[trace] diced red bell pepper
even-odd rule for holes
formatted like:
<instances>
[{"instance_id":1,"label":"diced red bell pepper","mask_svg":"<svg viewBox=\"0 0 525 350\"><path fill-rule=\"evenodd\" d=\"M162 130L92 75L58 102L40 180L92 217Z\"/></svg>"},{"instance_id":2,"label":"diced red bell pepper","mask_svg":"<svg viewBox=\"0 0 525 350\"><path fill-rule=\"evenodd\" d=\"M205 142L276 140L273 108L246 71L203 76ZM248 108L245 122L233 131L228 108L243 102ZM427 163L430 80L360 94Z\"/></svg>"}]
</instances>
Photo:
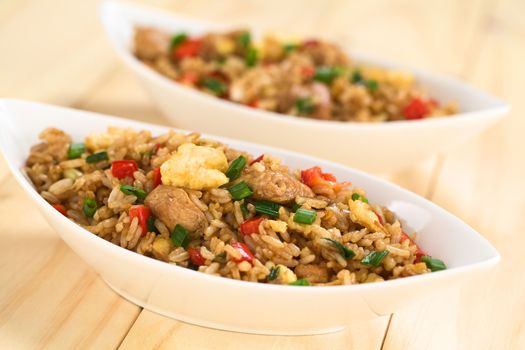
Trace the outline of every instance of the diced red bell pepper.
<instances>
[{"instance_id":1,"label":"diced red bell pepper","mask_svg":"<svg viewBox=\"0 0 525 350\"><path fill-rule=\"evenodd\" d=\"M187 249L188 253L189 253L191 262L195 265L200 266L204 265L206 261L206 259L201 255L200 250L201 249L191 247Z\"/></svg>"},{"instance_id":2,"label":"diced red bell pepper","mask_svg":"<svg viewBox=\"0 0 525 350\"><path fill-rule=\"evenodd\" d=\"M259 101L257 100L253 100L247 104L250 107L254 108L258 108L258 105Z\"/></svg>"},{"instance_id":3,"label":"diced red bell pepper","mask_svg":"<svg viewBox=\"0 0 525 350\"><path fill-rule=\"evenodd\" d=\"M138 219L138 223L141 228L142 234L143 235L145 235L148 231L148 220L151 214L149 208L143 205L134 205L136 206L132 206L129 210L129 214L130 220L132 220L136 217Z\"/></svg>"},{"instance_id":4,"label":"diced red bell pepper","mask_svg":"<svg viewBox=\"0 0 525 350\"><path fill-rule=\"evenodd\" d=\"M183 84L190 85L196 85L199 80L199 76L196 72L190 71L186 71L188 72L184 72L179 79L179 82Z\"/></svg>"},{"instance_id":5,"label":"diced red bell pepper","mask_svg":"<svg viewBox=\"0 0 525 350\"><path fill-rule=\"evenodd\" d=\"M265 219L262 217L254 217L241 223L240 228L240 233L243 235L250 235L255 233L259 233L259 227L260 223Z\"/></svg>"},{"instance_id":6,"label":"diced red bell pepper","mask_svg":"<svg viewBox=\"0 0 525 350\"><path fill-rule=\"evenodd\" d=\"M173 53L174 58L179 60L185 58L190 57L194 57L198 56L200 49L202 45L202 39L198 38L192 38L185 41L181 43L174 48Z\"/></svg>"},{"instance_id":7,"label":"diced red bell pepper","mask_svg":"<svg viewBox=\"0 0 525 350\"><path fill-rule=\"evenodd\" d=\"M314 76L315 72L315 68L311 66L303 66L301 70L301 75L305 78L310 78Z\"/></svg>"},{"instance_id":8,"label":"diced red bell pepper","mask_svg":"<svg viewBox=\"0 0 525 350\"><path fill-rule=\"evenodd\" d=\"M153 150L155 155L156 154L157 154L159 150L161 147L162 146L158 143L157 142L154 146Z\"/></svg>"},{"instance_id":9,"label":"diced red bell pepper","mask_svg":"<svg viewBox=\"0 0 525 350\"><path fill-rule=\"evenodd\" d=\"M122 179L128 177L133 177L133 173L138 170L138 166L136 162L133 160L116 160L112 162L111 169L112 175L117 178Z\"/></svg>"},{"instance_id":10,"label":"diced red bell pepper","mask_svg":"<svg viewBox=\"0 0 525 350\"><path fill-rule=\"evenodd\" d=\"M153 169L152 179L153 183L153 188L155 188L162 183L161 173L160 171L160 167L157 167Z\"/></svg>"},{"instance_id":11,"label":"diced red bell pepper","mask_svg":"<svg viewBox=\"0 0 525 350\"><path fill-rule=\"evenodd\" d=\"M402 109L402 113L407 120L413 120L422 119L430 113L429 103L420 98L415 97Z\"/></svg>"},{"instance_id":12,"label":"diced red bell pepper","mask_svg":"<svg viewBox=\"0 0 525 350\"><path fill-rule=\"evenodd\" d=\"M235 242L230 245L234 248L241 254L241 258L239 259L235 259L236 262L240 262L245 261L252 262L254 258L254 256L247 245L243 243L239 242Z\"/></svg>"},{"instance_id":13,"label":"diced red bell pepper","mask_svg":"<svg viewBox=\"0 0 525 350\"><path fill-rule=\"evenodd\" d=\"M327 173L323 173L319 166L314 166L314 167L301 171L301 178L303 183L312 188L318 186L323 185L327 185L332 187L336 192L342 189L351 185L351 182L346 182L338 183L336 178L333 174Z\"/></svg>"},{"instance_id":14,"label":"diced red bell pepper","mask_svg":"<svg viewBox=\"0 0 525 350\"><path fill-rule=\"evenodd\" d=\"M67 217L68 215L67 216L67 211L64 205L60 204L53 204L52 206L63 215Z\"/></svg>"},{"instance_id":15,"label":"diced red bell pepper","mask_svg":"<svg viewBox=\"0 0 525 350\"><path fill-rule=\"evenodd\" d=\"M258 162L262 161L264 157L264 154L262 154L250 162L250 166L251 165Z\"/></svg>"},{"instance_id":16,"label":"diced red bell pepper","mask_svg":"<svg viewBox=\"0 0 525 350\"><path fill-rule=\"evenodd\" d=\"M421 261L421 257L427 255L405 232L402 232L402 235L400 239L400 243L401 243L408 239L409 240L411 244L416 245L416 251L415 255L416 257L415 262L417 263Z\"/></svg>"}]
</instances>

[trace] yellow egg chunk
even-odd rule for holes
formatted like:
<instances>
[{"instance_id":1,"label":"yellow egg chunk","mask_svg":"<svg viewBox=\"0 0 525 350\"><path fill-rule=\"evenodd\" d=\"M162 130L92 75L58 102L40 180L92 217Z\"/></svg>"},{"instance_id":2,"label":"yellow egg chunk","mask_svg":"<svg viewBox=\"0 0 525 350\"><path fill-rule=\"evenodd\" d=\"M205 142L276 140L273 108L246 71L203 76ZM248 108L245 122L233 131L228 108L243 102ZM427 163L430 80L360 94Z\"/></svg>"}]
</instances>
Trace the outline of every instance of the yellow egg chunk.
<instances>
[{"instance_id":1,"label":"yellow egg chunk","mask_svg":"<svg viewBox=\"0 0 525 350\"><path fill-rule=\"evenodd\" d=\"M187 143L180 146L176 152L165 162L161 166L161 176L163 184L187 188L195 190L204 190L218 187L228 182L229 180L224 173L228 167L227 159L222 150L206 146L198 146L191 143Z\"/></svg>"},{"instance_id":2,"label":"yellow egg chunk","mask_svg":"<svg viewBox=\"0 0 525 350\"><path fill-rule=\"evenodd\" d=\"M96 151L106 149L112 145L118 138L125 137L128 135L131 137L135 136L137 134L134 130L130 129L111 127L109 127L107 132L94 132L88 135L85 140L85 144L87 148L91 151Z\"/></svg>"}]
</instances>

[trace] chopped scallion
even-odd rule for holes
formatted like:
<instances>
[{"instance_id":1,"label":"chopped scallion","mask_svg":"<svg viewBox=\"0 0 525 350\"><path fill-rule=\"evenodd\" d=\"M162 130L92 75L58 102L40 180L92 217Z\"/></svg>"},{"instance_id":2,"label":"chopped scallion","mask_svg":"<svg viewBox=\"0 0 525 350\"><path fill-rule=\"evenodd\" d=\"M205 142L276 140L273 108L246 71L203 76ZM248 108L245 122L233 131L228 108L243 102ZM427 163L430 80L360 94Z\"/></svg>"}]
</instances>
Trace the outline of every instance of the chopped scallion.
<instances>
[{"instance_id":1,"label":"chopped scallion","mask_svg":"<svg viewBox=\"0 0 525 350\"><path fill-rule=\"evenodd\" d=\"M183 42L187 40L188 37L186 33L179 33L175 35L174 35L171 40L170 47L172 49Z\"/></svg>"},{"instance_id":2,"label":"chopped scallion","mask_svg":"<svg viewBox=\"0 0 525 350\"><path fill-rule=\"evenodd\" d=\"M240 208L243 215L243 218L245 218L249 215L249 211L246 203L242 203L241 205L240 203Z\"/></svg>"},{"instance_id":3,"label":"chopped scallion","mask_svg":"<svg viewBox=\"0 0 525 350\"><path fill-rule=\"evenodd\" d=\"M299 113L303 113L305 114L312 113L315 109L315 105L311 97L301 97L303 98L298 98L296 101L296 107Z\"/></svg>"},{"instance_id":4,"label":"chopped scallion","mask_svg":"<svg viewBox=\"0 0 525 350\"><path fill-rule=\"evenodd\" d=\"M232 196L233 200L240 200L248 197L252 195L253 195L253 193L249 186L243 181L240 182L228 188L228 190Z\"/></svg>"},{"instance_id":5,"label":"chopped scallion","mask_svg":"<svg viewBox=\"0 0 525 350\"><path fill-rule=\"evenodd\" d=\"M277 217L279 214L279 210L281 206L278 204L273 202L261 200L260 200L255 203L255 211L259 213L268 215L272 217Z\"/></svg>"},{"instance_id":6,"label":"chopped scallion","mask_svg":"<svg viewBox=\"0 0 525 350\"><path fill-rule=\"evenodd\" d=\"M299 279L293 282L289 283L289 285L296 286L309 286L310 284L308 280L306 279Z\"/></svg>"},{"instance_id":7,"label":"chopped scallion","mask_svg":"<svg viewBox=\"0 0 525 350\"><path fill-rule=\"evenodd\" d=\"M76 159L80 157L86 150L84 143L75 143L70 145L67 153L68 159Z\"/></svg>"},{"instance_id":8,"label":"chopped scallion","mask_svg":"<svg viewBox=\"0 0 525 350\"><path fill-rule=\"evenodd\" d=\"M213 260L213 262L224 263L225 263L227 259L226 260L227 255L225 251L222 252L218 254L217 254Z\"/></svg>"},{"instance_id":9,"label":"chopped scallion","mask_svg":"<svg viewBox=\"0 0 525 350\"><path fill-rule=\"evenodd\" d=\"M312 210L301 208L299 208L295 213L293 219L294 222L302 224L311 224L315 221L317 214L316 210Z\"/></svg>"},{"instance_id":10,"label":"chopped scallion","mask_svg":"<svg viewBox=\"0 0 525 350\"><path fill-rule=\"evenodd\" d=\"M177 224L172 232L170 237L172 242L175 246L180 247L186 248L189 242L189 234L187 230L181 225Z\"/></svg>"},{"instance_id":11,"label":"chopped scallion","mask_svg":"<svg viewBox=\"0 0 525 350\"><path fill-rule=\"evenodd\" d=\"M239 34L238 39L240 44L242 48L248 48L251 42L251 36L250 32L246 31L243 31L243 32Z\"/></svg>"},{"instance_id":12,"label":"chopped scallion","mask_svg":"<svg viewBox=\"0 0 525 350\"><path fill-rule=\"evenodd\" d=\"M363 79L363 78L362 74L360 70L355 70L352 75L351 77L351 81L354 83L360 83Z\"/></svg>"},{"instance_id":13,"label":"chopped scallion","mask_svg":"<svg viewBox=\"0 0 525 350\"><path fill-rule=\"evenodd\" d=\"M336 67L324 66L318 67L314 75L313 79L324 83L326 84L330 84L337 76L341 75L342 71L340 68Z\"/></svg>"},{"instance_id":14,"label":"chopped scallion","mask_svg":"<svg viewBox=\"0 0 525 350\"><path fill-rule=\"evenodd\" d=\"M94 215L97 209L97 204L95 199L91 198L85 198L83 202L83 211L86 217L92 218Z\"/></svg>"},{"instance_id":15,"label":"chopped scallion","mask_svg":"<svg viewBox=\"0 0 525 350\"><path fill-rule=\"evenodd\" d=\"M247 162L245 157L241 155L233 161L232 162L229 167L225 174L228 178L232 181L238 178L246 165Z\"/></svg>"},{"instance_id":16,"label":"chopped scallion","mask_svg":"<svg viewBox=\"0 0 525 350\"><path fill-rule=\"evenodd\" d=\"M362 264L371 266L378 267L384 258L389 254L389 250L384 250L380 251L375 251L371 252L361 260Z\"/></svg>"},{"instance_id":17,"label":"chopped scallion","mask_svg":"<svg viewBox=\"0 0 525 350\"><path fill-rule=\"evenodd\" d=\"M109 159L108 155L106 151L100 151L102 152L95 153L90 155L86 157L86 162L89 163L96 163L107 160Z\"/></svg>"},{"instance_id":18,"label":"chopped scallion","mask_svg":"<svg viewBox=\"0 0 525 350\"><path fill-rule=\"evenodd\" d=\"M351 197L351 198L353 201L360 200L363 202L368 203L370 202L368 201L367 197L365 197L357 193L353 193Z\"/></svg>"},{"instance_id":19,"label":"chopped scallion","mask_svg":"<svg viewBox=\"0 0 525 350\"><path fill-rule=\"evenodd\" d=\"M214 94L218 96L223 96L226 92L226 88L225 84L218 80L213 78L205 78L200 81L201 85L209 90Z\"/></svg>"},{"instance_id":20,"label":"chopped scallion","mask_svg":"<svg viewBox=\"0 0 525 350\"><path fill-rule=\"evenodd\" d=\"M377 81L375 80L366 80L365 82L365 86L366 86L368 90L372 92L377 91L377 90L379 86Z\"/></svg>"},{"instance_id":21,"label":"chopped scallion","mask_svg":"<svg viewBox=\"0 0 525 350\"><path fill-rule=\"evenodd\" d=\"M256 63L258 58L258 54L257 49L253 48L255 47L250 47L247 52L246 55L245 61L247 66L250 67L254 66Z\"/></svg>"},{"instance_id":22,"label":"chopped scallion","mask_svg":"<svg viewBox=\"0 0 525 350\"><path fill-rule=\"evenodd\" d=\"M146 197L146 195L147 195L145 191L136 187L129 185L121 185L120 188L121 192L122 192L127 195L132 195L136 197L139 201L143 201Z\"/></svg>"},{"instance_id":23,"label":"chopped scallion","mask_svg":"<svg viewBox=\"0 0 525 350\"><path fill-rule=\"evenodd\" d=\"M280 268L279 266L273 266L270 270L270 271L267 278L269 280L267 281L272 281L276 279L279 276Z\"/></svg>"},{"instance_id":24,"label":"chopped scallion","mask_svg":"<svg viewBox=\"0 0 525 350\"><path fill-rule=\"evenodd\" d=\"M427 266L432 272L438 271L447 269L446 268L446 266L443 261L433 258L430 256L423 256L421 259Z\"/></svg>"},{"instance_id":25,"label":"chopped scallion","mask_svg":"<svg viewBox=\"0 0 525 350\"><path fill-rule=\"evenodd\" d=\"M150 215L147 220L147 224L148 232L156 232L157 230L154 224L155 220L155 218L151 215Z\"/></svg>"},{"instance_id":26,"label":"chopped scallion","mask_svg":"<svg viewBox=\"0 0 525 350\"><path fill-rule=\"evenodd\" d=\"M284 44L283 47L284 52L288 54L289 53L297 49L298 47L298 45L293 43L286 43L288 44Z\"/></svg>"},{"instance_id":27,"label":"chopped scallion","mask_svg":"<svg viewBox=\"0 0 525 350\"><path fill-rule=\"evenodd\" d=\"M351 259L356 255L354 251L346 247L341 243L333 239L327 238L322 238L328 241L337 248L342 256L346 259Z\"/></svg>"}]
</instances>

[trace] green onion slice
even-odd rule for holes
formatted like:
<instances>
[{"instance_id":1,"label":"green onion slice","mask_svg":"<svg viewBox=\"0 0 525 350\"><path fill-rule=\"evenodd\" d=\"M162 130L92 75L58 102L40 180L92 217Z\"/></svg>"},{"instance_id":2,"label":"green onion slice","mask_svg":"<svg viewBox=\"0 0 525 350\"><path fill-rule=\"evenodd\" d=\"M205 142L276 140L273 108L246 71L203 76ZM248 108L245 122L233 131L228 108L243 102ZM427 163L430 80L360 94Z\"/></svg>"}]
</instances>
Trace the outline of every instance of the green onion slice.
<instances>
[{"instance_id":1,"label":"green onion slice","mask_svg":"<svg viewBox=\"0 0 525 350\"><path fill-rule=\"evenodd\" d=\"M375 80L366 80L365 82L365 86L366 86L368 90L372 92L377 91L377 90L379 86L377 81Z\"/></svg>"},{"instance_id":2,"label":"green onion slice","mask_svg":"<svg viewBox=\"0 0 525 350\"><path fill-rule=\"evenodd\" d=\"M257 62L258 56L257 49L253 48L255 47L250 47L247 52L246 55L245 62L248 67L250 67L254 66Z\"/></svg>"},{"instance_id":3,"label":"green onion slice","mask_svg":"<svg viewBox=\"0 0 525 350\"><path fill-rule=\"evenodd\" d=\"M214 94L218 96L221 96L225 94L227 89L226 88L225 84L218 80L213 78L205 78L200 81L201 85L208 89Z\"/></svg>"},{"instance_id":4,"label":"green onion slice","mask_svg":"<svg viewBox=\"0 0 525 350\"><path fill-rule=\"evenodd\" d=\"M171 234L171 239L175 246L180 247L186 248L189 242L189 234L187 230L181 225L177 224Z\"/></svg>"},{"instance_id":5,"label":"green onion slice","mask_svg":"<svg viewBox=\"0 0 525 350\"><path fill-rule=\"evenodd\" d=\"M225 251L221 252L222 253L217 254L213 260L213 262L224 263L226 263L227 259L226 258L227 256Z\"/></svg>"},{"instance_id":6,"label":"green onion slice","mask_svg":"<svg viewBox=\"0 0 525 350\"><path fill-rule=\"evenodd\" d=\"M86 157L86 162L89 163L96 163L107 160L109 159L108 155L106 151L102 151L102 152L95 153Z\"/></svg>"},{"instance_id":7,"label":"green onion slice","mask_svg":"<svg viewBox=\"0 0 525 350\"><path fill-rule=\"evenodd\" d=\"M297 49L298 47L298 45L293 43L286 43L288 44L284 44L283 47L284 52L288 54L289 53Z\"/></svg>"},{"instance_id":8,"label":"green onion slice","mask_svg":"<svg viewBox=\"0 0 525 350\"><path fill-rule=\"evenodd\" d=\"M384 258L389 254L389 250L384 250L380 251L375 251L371 252L361 260L362 264L371 266L378 267Z\"/></svg>"},{"instance_id":9,"label":"green onion slice","mask_svg":"<svg viewBox=\"0 0 525 350\"><path fill-rule=\"evenodd\" d=\"M351 77L352 82L355 83L360 83L363 79L362 73L358 69L354 71Z\"/></svg>"},{"instance_id":10,"label":"green onion slice","mask_svg":"<svg viewBox=\"0 0 525 350\"><path fill-rule=\"evenodd\" d=\"M310 284L308 280L306 279L299 279L293 282L289 283L289 285L296 286L309 286Z\"/></svg>"},{"instance_id":11,"label":"green onion slice","mask_svg":"<svg viewBox=\"0 0 525 350\"><path fill-rule=\"evenodd\" d=\"M342 70L341 69L337 67L322 66L318 68L317 69L314 75L313 79L324 83L326 84L330 84L336 77L342 74Z\"/></svg>"},{"instance_id":12,"label":"green onion slice","mask_svg":"<svg viewBox=\"0 0 525 350\"><path fill-rule=\"evenodd\" d=\"M279 214L279 210L281 206L281 205L278 204L273 202L262 200L258 200L255 204L255 211L259 213L268 215L272 217L277 217Z\"/></svg>"},{"instance_id":13,"label":"green onion slice","mask_svg":"<svg viewBox=\"0 0 525 350\"><path fill-rule=\"evenodd\" d=\"M241 155L233 161L232 162L229 167L225 174L228 178L232 181L238 178L246 165L247 162L245 157Z\"/></svg>"},{"instance_id":14,"label":"green onion slice","mask_svg":"<svg viewBox=\"0 0 525 350\"><path fill-rule=\"evenodd\" d=\"M294 212L294 213L300 208L301 208L302 205L298 204L299 203L294 203L293 207L292 208L292 212Z\"/></svg>"},{"instance_id":15,"label":"green onion slice","mask_svg":"<svg viewBox=\"0 0 525 350\"><path fill-rule=\"evenodd\" d=\"M143 201L146 197L146 195L147 195L145 191L136 187L129 185L122 185L121 184L120 189L124 194L128 195L132 195L136 197L139 201Z\"/></svg>"},{"instance_id":16,"label":"green onion slice","mask_svg":"<svg viewBox=\"0 0 525 350\"><path fill-rule=\"evenodd\" d=\"M240 43L242 48L248 48L251 42L251 36L250 32L246 31L242 31L244 32L240 33L238 38L239 42Z\"/></svg>"},{"instance_id":17,"label":"green onion slice","mask_svg":"<svg viewBox=\"0 0 525 350\"><path fill-rule=\"evenodd\" d=\"M299 208L295 213L293 219L294 222L302 224L311 224L315 221L317 214L316 210L312 210L301 208Z\"/></svg>"},{"instance_id":18,"label":"green onion slice","mask_svg":"<svg viewBox=\"0 0 525 350\"><path fill-rule=\"evenodd\" d=\"M246 203L242 203L241 205L240 203L240 208L244 218L245 218L249 215L249 211Z\"/></svg>"},{"instance_id":19,"label":"green onion slice","mask_svg":"<svg viewBox=\"0 0 525 350\"><path fill-rule=\"evenodd\" d=\"M83 211L86 217L92 218L94 215L97 209L97 204L95 199L91 198L85 198L83 202Z\"/></svg>"},{"instance_id":20,"label":"green onion slice","mask_svg":"<svg viewBox=\"0 0 525 350\"><path fill-rule=\"evenodd\" d=\"M351 259L356 255L354 251L346 247L341 243L333 239L327 238L322 238L328 241L336 247L339 251L342 256L346 259Z\"/></svg>"},{"instance_id":21,"label":"green onion slice","mask_svg":"<svg viewBox=\"0 0 525 350\"><path fill-rule=\"evenodd\" d=\"M157 232L157 230L154 224L155 220L156 219L152 216L149 216L147 220L147 224L148 232Z\"/></svg>"},{"instance_id":22,"label":"green onion slice","mask_svg":"<svg viewBox=\"0 0 525 350\"><path fill-rule=\"evenodd\" d=\"M172 49L177 46L183 42L187 40L188 37L186 33L181 32L173 36L170 43L170 48Z\"/></svg>"},{"instance_id":23,"label":"green onion slice","mask_svg":"<svg viewBox=\"0 0 525 350\"><path fill-rule=\"evenodd\" d=\"M274 280L279 276L280 268L279 266L273 266L270 270L268 277L267 276L268 281L272 281Z\"/></svg>"},{"instance_id":24,"label":"green onion slice","mask_svg":"<svg viewBox=\"0 0 525 350\"><path fill-rule=\"evenodd\" d=\"M243 181L240 182L228 188L228 190L234 200L240 200L249 197L254 194L253 193L253 192L247 184Z\"/></svg>"},{"instance_id":25,"label":"green onion slice","mask_svg":"<svg viewBox=\"0 0 525 350\"><path fill-rule=\"evenodd\" d=\"M313 112L315 109L315 105L311 97L304 97L302 98L298 98L296 101L296 107L299 113L303 113L307 114Z\"/></svg>"},{"instance_id":26,"label":"green onion slice","mask_svg":"<svg viewBox=\"0 0 525 350\"><path fill-rule=\"evenodd\" d=\"M367 197L365 197L357 193L353 193L351 197L351 198L353 201L360 200L363 202L368 203L370 202L368 201Z\"/></svg>"},{"instance_id":27,"label":"green onion slice","mask_svg":"<svg viewBox=\"0 0 525 350\"><path fill-rule=\"evenodd\" d=\"M76 159L80 157L86 150L84 143L74 143L70 145L67 153L68 159Z\"/></svg>"},{"instance_id":28,"label":"green onion slice","mask_svg":"<svg viewBox=\"0 0 525 350\"><path fill-rule=\"evenodd\" d=\"M432 272L443 270L447 268L444 262L441 260L433 258L430 256L423 256L421 259L427 266Z\"/></svg>"}]
</instances>

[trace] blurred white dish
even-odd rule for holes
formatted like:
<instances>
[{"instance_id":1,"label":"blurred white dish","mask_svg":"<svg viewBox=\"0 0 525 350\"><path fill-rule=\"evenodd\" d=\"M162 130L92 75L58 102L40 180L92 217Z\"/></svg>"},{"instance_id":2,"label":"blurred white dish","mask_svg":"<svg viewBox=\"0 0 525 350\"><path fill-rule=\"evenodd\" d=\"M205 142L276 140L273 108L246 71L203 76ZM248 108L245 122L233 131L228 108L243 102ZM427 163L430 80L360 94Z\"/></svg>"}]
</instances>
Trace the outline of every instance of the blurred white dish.
<instances>
[{"instance_id":1,"label":"blurred white dish","mask_svg":"<svg viewBox=\"0 0 525 350\"><path fill-rule=\"evenodd\" d=\"M133 56L132 50L134 26L149 25L172 33L184 31L193 35L226 28L141 6L119 2L107 1L101 7L102 22L113 46L122 60L136 75L169 121L178 127L221 135L298 151L356 167L368 171L381 173L395 171L427 157L454 147L484 130L509 111L509 106L503 102L455 79L398 65L354 52L348 53L358 62L393 68L403 68L413 72L421 85L440 101L457 101L461 113L451 117L413 121L386 122L377 124L315 120L263 111L216 98L180 84L161 75L145 65Z\"/></svg>"},{"instance_id":2,"label":"blurred white dish","mask_svg":"<svg viewBox=\"0 0 525 350\"><path fill-rule=\"evenodd\" d=\"M205 136L255 154L268 153L280 158L292 168L308 168L316 164L342 180L350 180L357 186L366 189L371 201L387 206L403 219L409 229L418 231L417 243L426 251L443 260L448 266L448 270L384 282L348 286L314 287L283 286L245 282L209 275L149 258L117 246L93 234L66 218L45 201L36 191L22 170L31 146L38 142L37 135L45 128L52 126L59 127L71 135L74 140L82 140L87 133L106 130L107 126L128 127L151 130L154 134L165 133L168 128L76 110L14 100L0 100L0 147L9 167L16 179L64 241L83 259L97 271L110 287L127 299L149 310L187 322L209 327L242 332L266 334L318 334L337 330L356 322L366 322L380 315L387 315L406 305L443 288L467 282L470 277L483 274L500 260L498 252L480 235L460 220L434 204L404 189L351 168L292 152L210 135Z\"/></svg>"}]
</instances>

